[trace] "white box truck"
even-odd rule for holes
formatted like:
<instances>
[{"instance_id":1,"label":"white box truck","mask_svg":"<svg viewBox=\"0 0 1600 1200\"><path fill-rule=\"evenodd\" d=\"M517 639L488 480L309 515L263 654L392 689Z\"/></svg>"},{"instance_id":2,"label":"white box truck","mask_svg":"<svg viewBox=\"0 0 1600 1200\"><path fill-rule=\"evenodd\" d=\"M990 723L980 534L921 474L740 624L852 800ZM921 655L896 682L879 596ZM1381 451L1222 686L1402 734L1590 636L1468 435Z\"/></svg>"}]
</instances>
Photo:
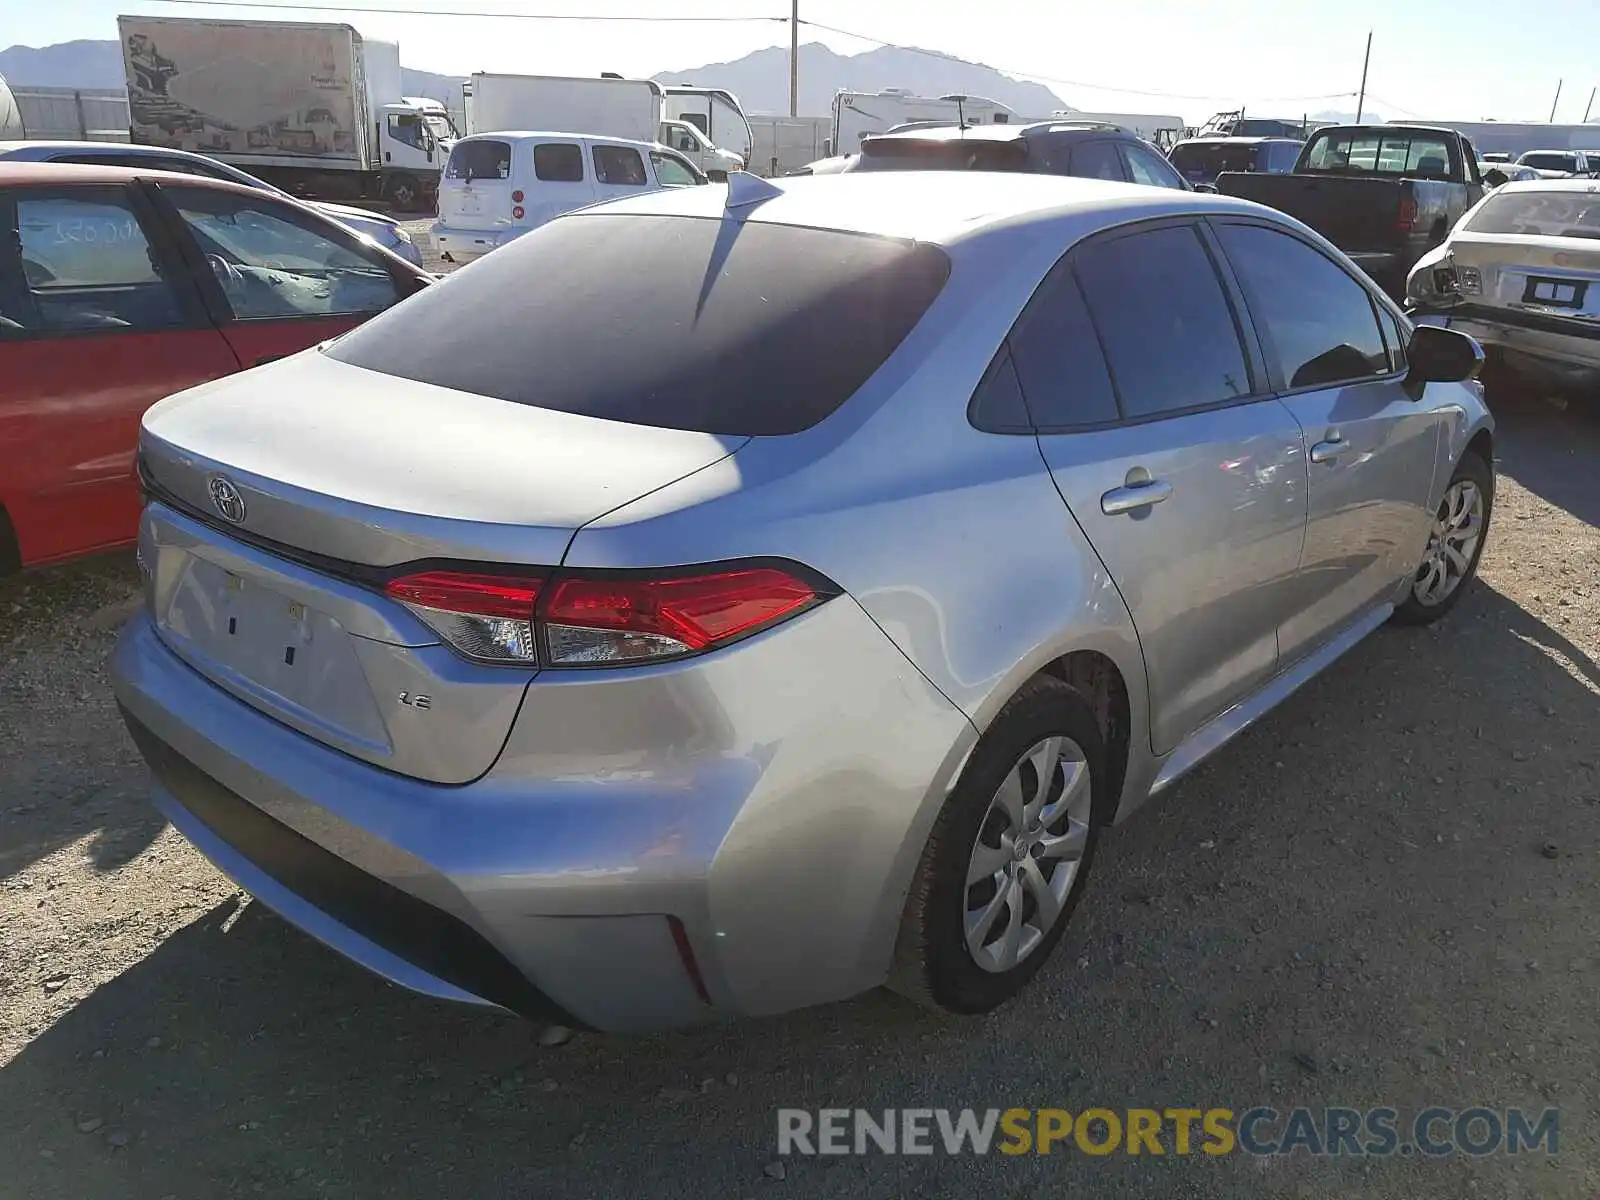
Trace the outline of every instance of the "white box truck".
<instances>
[{"instance_id":1,"label":"white box truck","mask_svg":"<svg viewBox=\"0 0 1600 1200\"><path fill-rule=\"evenodd\" d=\"M132 142L200 152L238 166L289 191L317 199L380 198L401 209L429 207L456 133L440 101L403 97L398 46L366 39L346 24L123 16L117 20L128 85Z\"/></svg>"},{"instance_id":2,"label":"white box truck","mask_svg":"<svg viewBox=\"0 0 1600 1200\"><path fill-rule=\"evenodd\" d=\"M709 175L743 169L744 155L714 145L698 127L686 121L667 119L665 89L655 81L626 79L619 76L571 77L475 73L462 85L467 134L498 132L555 132L657 142L677 150Z\"/></svg>"}]
</instances>

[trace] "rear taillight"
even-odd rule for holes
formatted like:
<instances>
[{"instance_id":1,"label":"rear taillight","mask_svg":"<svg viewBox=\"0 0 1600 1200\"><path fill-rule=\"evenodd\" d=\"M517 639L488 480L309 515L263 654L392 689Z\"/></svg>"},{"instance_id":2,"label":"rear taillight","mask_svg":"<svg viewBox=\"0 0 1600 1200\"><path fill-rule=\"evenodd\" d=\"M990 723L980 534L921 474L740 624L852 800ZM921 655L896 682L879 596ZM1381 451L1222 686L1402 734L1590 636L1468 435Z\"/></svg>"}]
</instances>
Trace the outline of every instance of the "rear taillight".
<instances>
[{"instance_id":1,"label":"rear taillight","mask_svg":"<svg viewBox=\"0 0 1600 1200\"><path fill-rule=\"evenodd\" d=\"M387 594L400 601L461 654L481 662L558 667L624 665L682 657L713 650L793 617L836 594L827 585L802 577L802 571L764 564L745 566L720 566L662 576L630 572L570 573L550 577L430 571L399 577L386 585Z\"/></svg>"},{"instance_id":2,"label":"rear taillight","mask_svg":"<svg viewBox=\"0 0 1600 1200\"><path fill-rule=\"evenodd\" d=\"M1397 229L1404 232L1412 232L1418 215L1418 208L1414 196L1402 194L1396 220Z\"/></svg>"},{"instance_id":3,"label":"rear taillight","mask_svg":"<svg viewBox=\"0 0 1600 1200\"><path fill-rule=\"evenodd\" d=\"M525 198L524 193L520 188L511 192L511 198L514 204L522 204Z\"/></svg>"},{"instance_id":4,"label":"rear taillight","mask_svg":"<svg viewBox=\"0 0 1600 1200\"><path fill-rule=\"evenodd\" d=\"M522 220L525 216L525 209L520 205L515 205L512 209L512 215L515 220Z\"/></svg>"}]
</instances>

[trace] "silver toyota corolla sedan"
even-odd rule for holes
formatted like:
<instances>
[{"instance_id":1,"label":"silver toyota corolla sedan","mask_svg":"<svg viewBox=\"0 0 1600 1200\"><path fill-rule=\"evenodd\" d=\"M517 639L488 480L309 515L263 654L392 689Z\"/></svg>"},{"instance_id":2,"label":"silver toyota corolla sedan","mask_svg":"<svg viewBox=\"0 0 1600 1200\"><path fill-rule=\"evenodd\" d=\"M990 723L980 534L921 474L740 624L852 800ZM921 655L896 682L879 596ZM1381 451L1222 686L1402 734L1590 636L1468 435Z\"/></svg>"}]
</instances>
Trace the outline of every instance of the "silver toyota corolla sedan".
<instances>
[{"instance_id":1,"label":"silver toyota corolla sedan","mask_svg":"<svg viewBox=\"0 0 1600 1200\"><path fill-rule=\"evenodd\" d=\"M1467 336L1412 325L1344 256L1292 219L1244 202L1180 191L1045 176L891 173L676 189L564 216L326 346L165 400L145 416L141 445L147 602L116 648L115 690L169 820L253 895L337 950L411 989L608 1030L631 1031L826 1002L886 983L933 1006L973 1014L1002 1003L1037 973L1066 928L1104 829L1165 788L1386 621L1431 622L1458 602L1483 550L1493 499L1491 422L1473 378L1482 355Z\"/></svg>"},{"instance_id":2,"label":"silver toyota corolla sedan","mask_svg":"<svg viewBox=\"0 0 1600 1200\"><path fill-rule=\"evenodd\" d=\"M1422 258L1409 275L1407 305L1421 322L1458 329L1476 338L1507 367L1545 383L1592 392L1600 382L1600 183L1589 178L1510 182L1491 193L1466 214L1442 245Z\"/></svg>"}]
</instances>

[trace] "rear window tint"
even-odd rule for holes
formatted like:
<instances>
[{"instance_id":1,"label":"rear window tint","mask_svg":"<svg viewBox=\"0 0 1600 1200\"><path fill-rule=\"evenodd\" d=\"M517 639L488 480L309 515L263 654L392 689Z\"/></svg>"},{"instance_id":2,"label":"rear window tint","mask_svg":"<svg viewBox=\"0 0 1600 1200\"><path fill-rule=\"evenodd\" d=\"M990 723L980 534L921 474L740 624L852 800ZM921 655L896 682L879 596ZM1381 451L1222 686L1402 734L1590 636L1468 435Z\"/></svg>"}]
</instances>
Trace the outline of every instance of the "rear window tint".
<instances>
[{"instance_id":1,"label":"rear window tint","mask_svg":"<svg viewBox=\"0 0 1600 1200\"><path fill-rule=\"evenodd\" d=\"M428 290L339 339L326 351L333 359L382 373L537 407L643 425L730 435L781 435L803 431L833 412L875 372L922 317L949 277L949 259L935 246L836 231L718 219L603 213L559 218L486 257L444 287Z\"/></svg>"},{"instance_id":2,"label":"rear window tint","mask_svg":"<svg viewBox=\"0 0 1600 1200\"><path fill-rule=\"evenodd\" d=\"M534 149L535 176L540 180L547 182L583 182L584 170L581 149L577 144L544 143L536 145Z\"/></svg>"},{"instance_id":3,"label":"rear window tint","mask_svg":"<svg viewBox=\"0 0 1600 1200\"><path fill-rule=\"evenodd\" d=\"M648 182L640 153L630 148L600 145L594 145L593 152L597 182L608 185L643 186Z\"/></svg>"},{"instance_id":4,"label":"rear window tint","mask_svg":"<svg viewBox=\"0 0 1600 1200\"><path fill-rule=\"evenodd\" d=\"M511 148L508 142L497 140L460 141L452 150L445 172L446 178L467 180L474 179L505 179L509 177L511 162Z\"/></svg>"}]
</instances>

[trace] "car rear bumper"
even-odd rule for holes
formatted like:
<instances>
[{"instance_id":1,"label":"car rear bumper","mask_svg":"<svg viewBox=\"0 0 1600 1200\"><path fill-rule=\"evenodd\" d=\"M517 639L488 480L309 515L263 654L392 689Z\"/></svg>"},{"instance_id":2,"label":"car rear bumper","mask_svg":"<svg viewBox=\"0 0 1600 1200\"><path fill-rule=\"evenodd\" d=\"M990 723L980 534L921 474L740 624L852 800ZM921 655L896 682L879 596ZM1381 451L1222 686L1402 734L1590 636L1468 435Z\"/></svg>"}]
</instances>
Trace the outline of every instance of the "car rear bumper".
<instances>
[{"instance_id":1,"label":"car rear bumper","mask_svg":"<svg viewBox=\"0 0 1600 1200\"><path fill-rule=\"evenodd\" d=\"M1462 305L1449 308L1423 308L1415 314L1419 322L1442 325L1466 333L1497 354L1509 365L1552 382L1574 387L1600 386L1600 324L1591 329L1561 318L1471 305Z\"/></svg>"},{"instance_id":2,"label":"car rear bumper","mask_svg":"<svg viewBox=\"0 0 1600 1200\"><path fill-rule=\"evenodd\" d=\"M221 691L174 656L144 613L125 629L113 658L114 687L128 725L153 772L155 803L203 853L258 899L332 948L394 982L436 997L494 1005L532 1017L627 1033L729 1016L773 1012L853 995L886 978L906 889L935 813L975 737L971 727L847 596L717 655L656 670L641 694L598 673L574 683L532 688L497 766L467 786L433 785L367 765L304 736ZM831 674L839 694L818 694L815 686Z\"/></svg>"},{"instance_id":3,"label":"car rear bumper","mask_svg":"<svg viewBox=\"0 0 1600 1200\"><path fill-rule=\"evenodd\" d=\"M430 230L442 257L451 262L462 263L474 260L528 232L526 228L476 229L449 225L441 221L435 223Z\"/></svg>"}]
</instances>

